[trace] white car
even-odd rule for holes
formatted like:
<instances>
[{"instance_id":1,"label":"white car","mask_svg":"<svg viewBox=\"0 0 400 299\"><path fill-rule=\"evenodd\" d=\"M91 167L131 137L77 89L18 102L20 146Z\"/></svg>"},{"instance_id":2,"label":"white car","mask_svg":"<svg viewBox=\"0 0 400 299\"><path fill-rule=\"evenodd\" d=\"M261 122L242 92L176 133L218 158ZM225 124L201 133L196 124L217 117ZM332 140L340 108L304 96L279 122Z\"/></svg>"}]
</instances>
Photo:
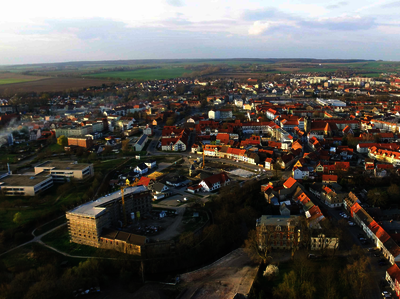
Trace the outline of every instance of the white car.
<instances>
[{"instance_id":1,"label":"white car","mask_svg":"<svg viewBox=\"0 0 400 299\"><path fill-rule=\"evenodd\" d=\"M355 223L351 221L348 221L349 226L355 226Z\"/></svg>"}]
</instances>

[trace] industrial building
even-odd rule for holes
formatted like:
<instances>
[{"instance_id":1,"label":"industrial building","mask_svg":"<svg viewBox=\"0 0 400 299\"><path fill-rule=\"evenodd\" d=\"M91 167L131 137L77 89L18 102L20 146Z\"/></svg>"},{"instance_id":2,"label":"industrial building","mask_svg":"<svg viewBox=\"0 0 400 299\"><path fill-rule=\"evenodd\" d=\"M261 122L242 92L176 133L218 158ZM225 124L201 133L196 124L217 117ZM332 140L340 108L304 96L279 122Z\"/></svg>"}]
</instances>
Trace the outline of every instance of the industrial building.
<instances>
[{"instance_id":1,"label":"industrial building","mask_svg":"<svg viewBox=\"0 0 400 299\"><path fill-rule=\"evenodd\" d=\"M79 206L67 212L66 215L68 222L69 231L71 242L97 247L103 247L101 239L107 230L102 230L116 227L121 227L125 218L123 214L124 209L128 219L139 217L144 214L150 212L152 207L151 202L151 193L145 186L137 186L135 187L129 187L125 189L124 194L125 210L122 206L122 197L120 191L115 192ZM131 243L138 238L128 237ZM109 233L102 240L108 239L108 243L110 238ZM141 244L144 242L140 239Z\"/></svg>"},{"instance_id":2,"label":"industrial building","mask_svg":"<svg viewBox=\"0 0 400 299\"><path fill-rule=\"evenodd\" d=\"M35 170L35 174L45 173L47 172L51 174L53 178L55 183L68 181L71 179L83 180L94 175L93 164L89 164L66 161L47 161L34 167Z\"/></svg>"}]
</instances>

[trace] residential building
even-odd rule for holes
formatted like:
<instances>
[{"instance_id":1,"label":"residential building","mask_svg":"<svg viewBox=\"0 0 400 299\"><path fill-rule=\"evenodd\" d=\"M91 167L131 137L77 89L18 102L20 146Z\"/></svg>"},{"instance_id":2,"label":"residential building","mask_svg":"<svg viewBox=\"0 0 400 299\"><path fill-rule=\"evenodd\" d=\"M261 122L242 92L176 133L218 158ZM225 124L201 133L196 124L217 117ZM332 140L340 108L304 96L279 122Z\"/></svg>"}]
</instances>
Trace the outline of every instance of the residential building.
<instances>
[{"instance_id":1,"label":"residential building","mask_svg":"<svg viewBox=\"0 0 400 299\"><path fill-rule=\"evenodd\" d=\"M142 151L146 144L148 140L148 135L144 134L143 134L134 145L135 152L136 151Z\"/></svg>"},{"instance_id":2,"label":"residential building","mask_svg":"<svg viewBox=\"0 0 400 299\"><path fill-rule=\"evenodd\" d=\"M204 192L210 192L218 189L228 184L231 180L227 175L226 173L222 172L223 173L216 174L209 177L201 181L199 184L202 188Z\"/></svg>"},{"instance_id":3,"label":"residential building","mask_svg":"<svg viewBox=\"0 0 400 299\"><path fill-rule=\"evenodd\" d=\"M148 172L149 168L148 167L145 163L141 163L134 168L134 172L138 173L138 174L142 175Z\"/></svg>"}]
</instances>

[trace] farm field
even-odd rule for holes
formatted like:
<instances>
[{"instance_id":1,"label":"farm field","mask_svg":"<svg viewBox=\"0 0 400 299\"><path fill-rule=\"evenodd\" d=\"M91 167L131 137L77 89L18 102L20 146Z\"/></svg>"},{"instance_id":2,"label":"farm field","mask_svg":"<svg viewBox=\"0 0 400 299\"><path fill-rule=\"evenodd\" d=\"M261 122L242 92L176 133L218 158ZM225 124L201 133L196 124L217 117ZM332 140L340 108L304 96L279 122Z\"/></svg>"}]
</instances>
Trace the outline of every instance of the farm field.
<instances>
[{"instance_id":1,"label":"farm field","mask_svg":"<svg viewBox=\"0 0 400 299\"><path fill-rule=\"evenodd\" d=\"M74 90L75 89L88 88L92 86L100 86L103 84L117 83L117 80L94 79L80 78L48 78L40 80L34 81L0 85L0 95L5 94L13 94L17 92L49 92L62 91L70 89Z\"/></svg>"},{"instance_id":2,"label":"farm field","mask_svg":"<svg viewBox=\"0 0 400 299\"><path fill-rule=\"evenodd\" d=\"M46 77L36 76L30 76L21 74L11 73L7 73L0 73L0 85L9 84L13 84L17 83L28 82L46 79Z\"/></svg>"},{"instance_id":3,"label":"farm field","mask_svg":"<svg viewBox=\"0 0 400 299\"><path fill-rule=\"evenodd\" d=\"M160 79L169 79L178 77L182 77L183 73L189 73L193 72L191 70L187 70L182 67L173 67L171 68L167 68L145 69L141 69L130 71L122 71L108 72L90 75L87 77L96 78L113 78L125 80L130 79L155 80Z\"/></svg>"}]
</instances>

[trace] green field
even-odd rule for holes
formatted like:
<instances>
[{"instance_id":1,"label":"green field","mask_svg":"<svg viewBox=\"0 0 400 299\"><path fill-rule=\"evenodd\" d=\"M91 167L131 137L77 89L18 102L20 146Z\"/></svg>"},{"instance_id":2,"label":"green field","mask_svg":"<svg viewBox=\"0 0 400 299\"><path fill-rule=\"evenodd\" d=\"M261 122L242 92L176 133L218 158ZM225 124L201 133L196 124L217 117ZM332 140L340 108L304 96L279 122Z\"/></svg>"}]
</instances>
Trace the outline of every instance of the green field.
<instances>
[{"instance_id":1,"label":"green field","mask_svg":"<svg viewBox=\"0 0 400 299\"><path fill-rule=\"evenodd\" d=\"M182 67L177 67L173 68L168 68L146 69L142 69L131 71L124 71L108 72L90 75L87 77L96 78L110 78L126 80L131 79L154 80L164 79L168 79L180 77L185 73L191 73L191 70L187 70Z\"/></svg>"},{"instance_id":2,"label":"green field","mask_svg":"<svg viewBox=\"0 0 400 299\"><path fill-rule=\"evenodd\" d=\"M30 79L16 79L18 78L14 79L10 78L11 79L0 79L0 85L16 83L20 83L27 82L36 81L39 80L34 78Z\"/></svg>"},{"instance_id":3,"label":"green field","mask_svg":"<svg viewBox=\"0 0 400 299\"><path fill-rule=\"evenodd\" d=\"M299 70L298 72L303 73L310 73L314 72L318 73L331 72L335 72L340 68L328 68L317 67L313 68L307 68Z\"/></svg>"}]
</instances>

